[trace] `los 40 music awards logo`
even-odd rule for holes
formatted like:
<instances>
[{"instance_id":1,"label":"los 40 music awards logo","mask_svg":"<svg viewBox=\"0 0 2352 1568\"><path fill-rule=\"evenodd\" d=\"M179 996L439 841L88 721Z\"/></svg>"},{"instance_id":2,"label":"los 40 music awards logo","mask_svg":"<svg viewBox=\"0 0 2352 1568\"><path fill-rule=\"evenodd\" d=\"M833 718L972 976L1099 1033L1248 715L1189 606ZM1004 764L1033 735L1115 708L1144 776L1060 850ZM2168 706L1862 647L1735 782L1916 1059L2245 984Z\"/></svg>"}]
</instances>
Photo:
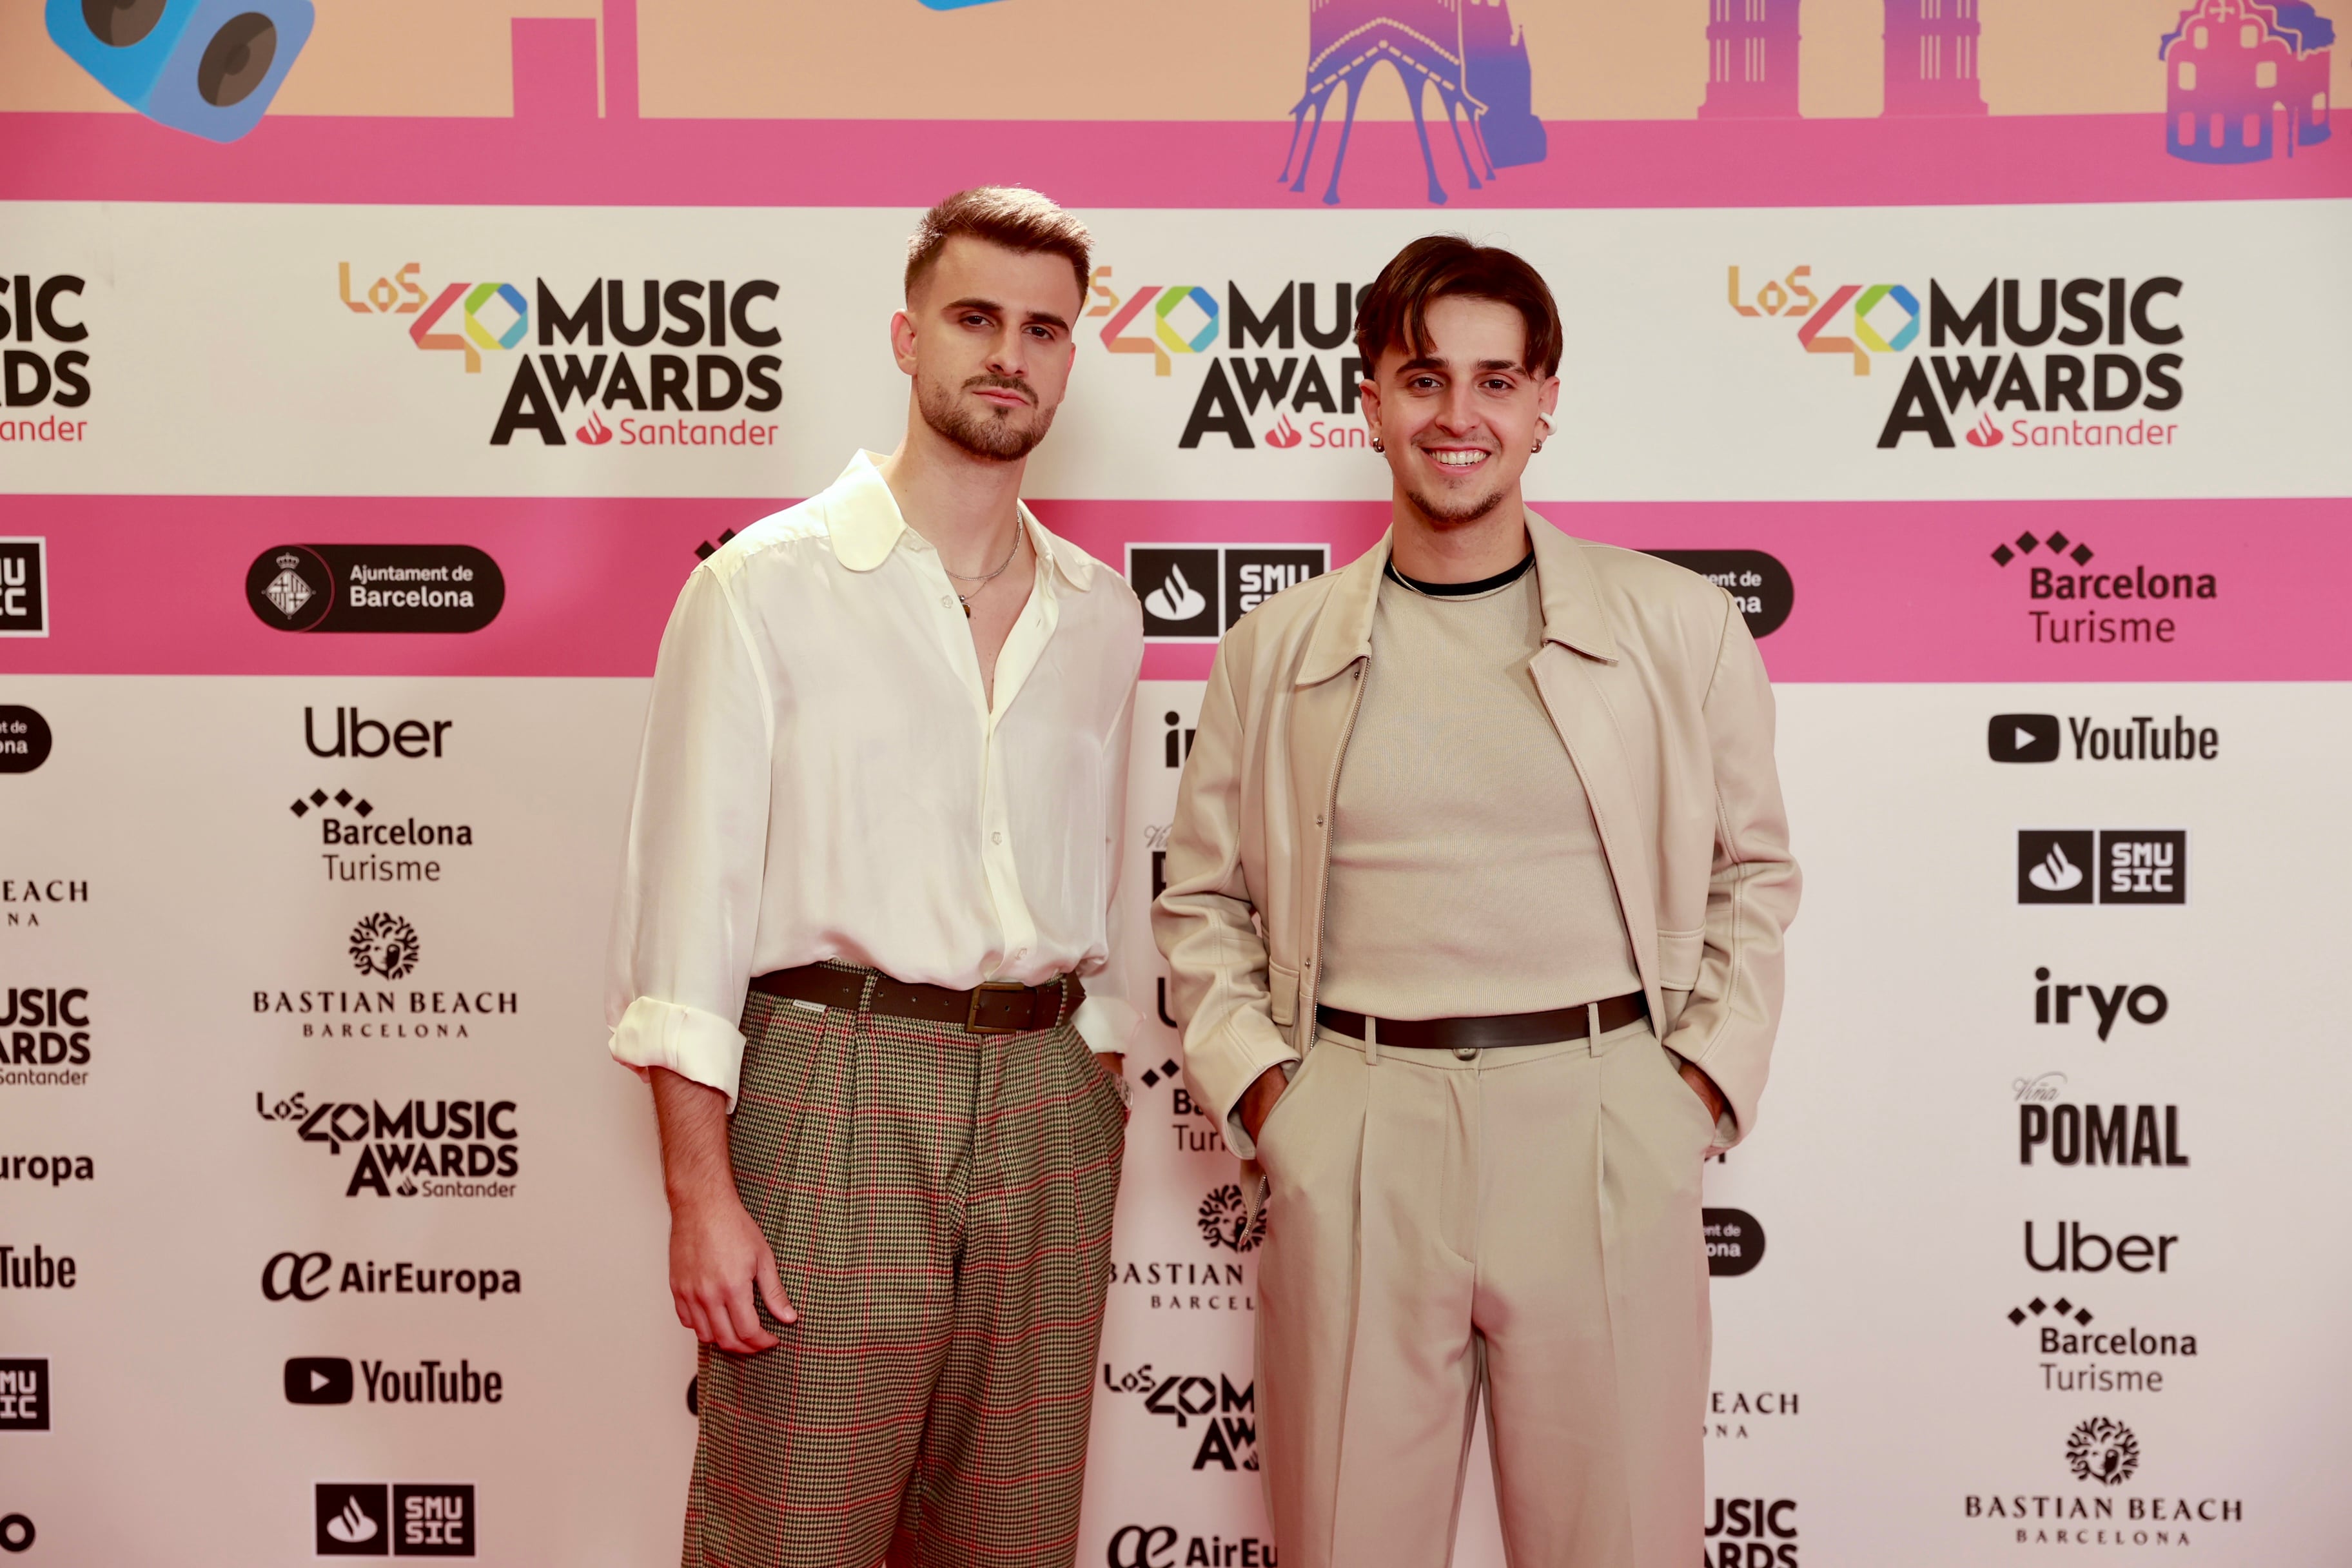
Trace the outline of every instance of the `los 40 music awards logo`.
<instances>
[{"instance_id":1,"label":"los 40 music awards logo","mask_svg":"<svg viewBox=\"0 0 2352 1568\"><path fill-rule=\"evenodd\" d=\"M1096 268L1088 319L1104 318L1098 338L1110 353L1149 358L1156 378L1173 378L1179 365L1204 365L1176 445L1190 450L1216 437L1236 451L1263 446L1275 451L1369 447L1369 434L1356 415L1358 388L1366 372L1352 342L1357 284L1297 279L1254 284L1255 300L1229 279L1221 294L1196 283L1115 287L1112 266Z\"/></svg>"},{"instance_id":2,"label":"los 40 music awards logo","mask_svg":"<svg viewBox=\"0 0 2352 1568\"><path fill-rule=\"evenodd\" d=\"M2108 447L2132 452L2178 445L2180 424L2166 418L2183 400L2179 278L1994 278L1969 286L1930 278L1921 291L1906 283L1818 282L1809 263L1756 284L1737 266L1727 267L1728 307L1742 319L1791 327L1799 351L1843 363L1856 379L1901 370L1875 442L1892 450L1916 436L1937 448L2018 449Z\"/></svg>"},{"instance_id":3,"label":"los 40 music awards logo","mask_svg":"<svg viewBox=\"0 0 2352 1568\"><path fill-rule=\"evenodd\" d=\"M780 286L769 279L595 278L557 286L541 278L523 285L499 279L425 282L421 263L410 262L355 289L352 263L339 262L339 300L348 311L365 316L403 318L413 350L449 354L466 375L501 374L508 387L490 428L488 444L503 447L526 435L545 446L709 447L772 446L780 426L749 416L774 412L782 403L781 357L770 352L782 337L772 318Z\"/></svg>"}]
</instances>

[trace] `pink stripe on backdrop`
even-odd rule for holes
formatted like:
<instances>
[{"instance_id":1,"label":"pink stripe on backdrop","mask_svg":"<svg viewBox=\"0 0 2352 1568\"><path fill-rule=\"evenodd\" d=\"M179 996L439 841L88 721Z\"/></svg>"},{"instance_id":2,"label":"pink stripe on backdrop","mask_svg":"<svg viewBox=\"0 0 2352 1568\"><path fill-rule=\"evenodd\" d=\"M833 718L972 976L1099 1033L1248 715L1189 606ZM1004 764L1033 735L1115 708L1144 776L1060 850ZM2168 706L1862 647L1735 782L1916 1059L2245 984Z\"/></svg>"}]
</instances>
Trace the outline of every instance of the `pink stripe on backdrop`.
<instances>
[{"instance_id":1,"label":"pink stripe on backdrop","mask_svg":"<svg viewBox=\"0 0 2352 1568\"><path fill-rule=\"evenodd\" d=\"M218 146L128 114L0 113L0 200L504 205L923 206L963 184L1023 181L1077 208L1319 208L1336 137L1325 136L1303 193L1277 181L1292 130L1288 122L631 120L625 92L599 118L481 119L274 116L239 142ZM1437 167L1452 209L1852 206L2266 199L2352 196L2352 155L2333 145L2235 168L2190 163L2166 154L2162 115L1553 122L1545 163L1512 169L1472 192L1449 145ZM1354 128L1340 192L1344 206L1433 211L1411 125L1367 122ZM608 38L608 62L617 65L625 46ZM607 5L616 32L629 6ZM553 64L532 55L525 77Z\"/></svg>"},{"instance_id":2,"label":"pink stripe on backdrop","mask_svg":"<svg viewBox=\"0 0 2352 1568\"><path fill-rule=\"evenodd\" d=\"M783 503L746 500L612 500L25 497L12 500L9 531L48 538L51 637L0 640L0 672L645 677L676 590L697 562L693 548ZM1761 647L1774 678L1787 681L1925 682L2352 679L2352 639L2342 631L2342 584L2352 578L2352 500L1792 503L1538 503L1551 520L1581 535L1641 548L1765 550L1793 574L1794 613ZM244 573L262 550L289 542L467 543L488 552L507 579L506 606L488 628L465 636L283 634L261 623L246 603ZM1373 503L1040 501L1044 521L1103 560L1122 567L1125 542L1328 542L1341 563L1378 537L1387 509ZM2036 563L2073 574L2212 575L2214 598L2032 600L2028 588ZM2058 621L2170 621L2168 642L2053 642ZM1208 647L1166 644L1147 654L1147 678L1195 679L1208 672ZM2082 566L2038 548L2001 567L1990 557L1996 543L2058 531L2094 552Z\"/></svg>"}]
</instances>

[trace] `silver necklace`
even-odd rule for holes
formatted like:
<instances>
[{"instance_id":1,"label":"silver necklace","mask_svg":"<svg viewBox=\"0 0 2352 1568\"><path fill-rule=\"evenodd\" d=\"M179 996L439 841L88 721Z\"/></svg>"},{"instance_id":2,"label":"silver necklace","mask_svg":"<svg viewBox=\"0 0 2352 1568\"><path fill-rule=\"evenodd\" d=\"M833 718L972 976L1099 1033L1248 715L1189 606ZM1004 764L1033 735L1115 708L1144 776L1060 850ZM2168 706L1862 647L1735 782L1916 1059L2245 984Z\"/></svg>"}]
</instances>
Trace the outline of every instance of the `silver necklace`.
<instances>
[{"instance_id":1,"label":"silver necklace","mask_svg":"<svg viewBox=\"0 0 2352 1568\"><path fill-rule=\"evenodd\" d=\"M970 594L958 593L957 597L968 618L971 617L971 600L991 582L1004 573L1012 563L1019 550L1022 531L1017 521L1014 537L1004 561L992 572L976 577L954 573L945 568L942 556L942 570L954 580L971 582L976 584Z\"/></svg>"}]
</instances>

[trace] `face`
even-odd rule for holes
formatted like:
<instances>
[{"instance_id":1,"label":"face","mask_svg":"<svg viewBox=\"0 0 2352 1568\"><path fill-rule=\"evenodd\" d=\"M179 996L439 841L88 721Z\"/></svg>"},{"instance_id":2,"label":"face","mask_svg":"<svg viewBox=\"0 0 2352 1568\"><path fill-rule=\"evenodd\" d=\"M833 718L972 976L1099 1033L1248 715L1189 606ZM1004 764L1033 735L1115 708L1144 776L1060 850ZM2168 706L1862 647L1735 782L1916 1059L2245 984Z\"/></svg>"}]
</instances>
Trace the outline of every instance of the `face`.
<instances>
[{"instance_id":1,"label":"face","mask_svg":"<svg viewBox=\"0 0 2352 1568\"><path fill-rule=\"evenodd\" d=\"M1475 521L1517 490L1535 443L1546 429L1559 390L1557 376L1538 378L1524 365L1526 326L1517 308L1496 300L1451 295L1431 302L1424 313L1429 352L1417 355L1399 345L1382 352L1362 395L1365 416L1374 437L1381 441L1399 490L1429 521L1441 527Z\"/></svg>"},{"instance_id":2,"label":"face","mask_svg":"<svg viewBox=\"0 0 2352 1568\"><path fill-rule=\"evenodd\" d=\"M900 368L913 377L916 404L928 426L975 458L1007 462L1021 459L1045 437L1064 395L1076 352L1071 328L1082 300L1069 261L1058 255L1020 253L961 235L950 240L892 323L893 347Z\"/></svg>"}]
</instances>

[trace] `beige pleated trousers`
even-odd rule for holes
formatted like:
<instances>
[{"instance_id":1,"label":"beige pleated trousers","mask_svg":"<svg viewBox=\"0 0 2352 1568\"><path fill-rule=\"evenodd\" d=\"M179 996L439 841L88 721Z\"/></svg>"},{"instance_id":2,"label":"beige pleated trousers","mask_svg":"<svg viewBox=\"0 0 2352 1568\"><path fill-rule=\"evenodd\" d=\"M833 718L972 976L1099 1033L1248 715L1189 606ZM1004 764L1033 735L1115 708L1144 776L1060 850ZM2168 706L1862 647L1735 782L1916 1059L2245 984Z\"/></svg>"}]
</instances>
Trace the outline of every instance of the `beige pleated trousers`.
<instances>
[{"instance_id":1,"label":"beige pleated trousers","mask_svg":"<svg viewBox=\"0 0 2352 1568\"><path fill-rule=\"evenodd\" d=\"M1258 1324L1256 1385L1269 1514L1284 1568L1440 1568L1450 1560L1475 1413L1484 1392L1504 1540L1512 1568L1689 1568L1703 1559L1703 1429L1710 1333L1699 1181L1711 1120L1644 1020L1592 1039L1472 1053L1382 1048L1324 1032L1260 1131L1259 1157L1270 1183Z\"/></svg>"}]
</instances>

